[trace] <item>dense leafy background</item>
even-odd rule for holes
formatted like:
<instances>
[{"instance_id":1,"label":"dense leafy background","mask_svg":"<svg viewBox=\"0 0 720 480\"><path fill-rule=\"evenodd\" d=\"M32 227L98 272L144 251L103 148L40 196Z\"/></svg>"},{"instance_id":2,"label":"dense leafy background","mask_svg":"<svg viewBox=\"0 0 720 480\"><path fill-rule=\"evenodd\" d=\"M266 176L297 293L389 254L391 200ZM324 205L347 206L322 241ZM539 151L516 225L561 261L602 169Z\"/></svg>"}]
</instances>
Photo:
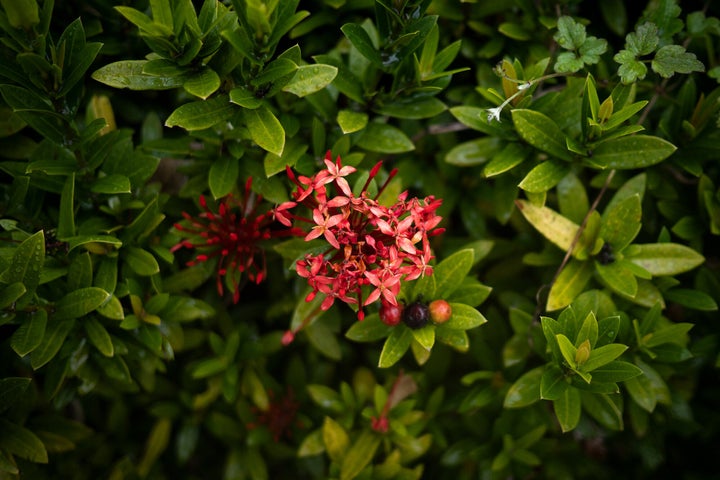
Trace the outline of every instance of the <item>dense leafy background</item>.
<instances>
[{"instance_id":1,"label":"dense leafy background","mask_svg":"<svg viewBox=\"0 0 720 480\"><path fill-rule=\"evenodd\" d=\"M286 0L164 0L110 1L0 0L0 478L199 478L714 478L713 455L720 446L720 418L717 413L720 198L719 9L715 2L652 0L646 4L619 1ZM306 304L307 284L291 267L315 243L274 238L264 244L268 276L262 284L242 280L239 302L218 294L212 262L187 267L193 253L171 249L182 239L182 212L198 215L200 194L213 206L229 193L243 198L247 178L266 209L292 198L286 164L300 175L315 175L327 150L358 169L352 187L361 189L372 166L385 161L372 190L398 169L379 200L392 204L402 191L441 198L444 235L432 238L436 274L402 285L402 301L446 299L454 310L449 323L416 329L384 326L374 304L360 323L354 310L338 302L326 313L317 309L320 298ZM293 343L282 346L287 331L296 332Z\"/></svg>"}]
</instances>

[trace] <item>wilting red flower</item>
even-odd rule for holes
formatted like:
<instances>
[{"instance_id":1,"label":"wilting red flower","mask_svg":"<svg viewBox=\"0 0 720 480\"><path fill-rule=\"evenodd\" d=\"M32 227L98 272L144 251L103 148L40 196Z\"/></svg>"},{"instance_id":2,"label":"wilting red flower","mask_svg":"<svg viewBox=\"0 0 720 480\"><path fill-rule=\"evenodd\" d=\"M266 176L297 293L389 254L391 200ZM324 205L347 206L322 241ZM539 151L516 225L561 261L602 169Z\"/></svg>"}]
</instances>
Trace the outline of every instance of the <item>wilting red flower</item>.
<instances>
[{"instance_id":1,"label":"wilting red flower","mask_svg":"<svg viewBox=\"0 0 720 480\"><path fill-rule=\"evenodd\" d=\"M377 199L398 170L393 169L376 195L371 198L367 190L372 180L379 172L382 161L373 167L359 195L354 195L345 176L357 171L354 167L342 166L340 156L333 162L329 151L324 160L326 167L313 177L296 177L289 167L285 170L298 189L292 194L295 201L282 203L275 210L276 219L288 227L300 224L311 225L305 233L305 240L324 238L330 247L320 254L308 254L296 264L298 274L307 280L312 291L305 300L310 301L319 293L325 296L320 308L327 311L336 299L358 307L358 319L364 319L363 307L378 300L396 305L401 282L432 274L432 267L427 263L433 258L428 237L440 233L445 229L437 228L442 218L434 213L443 201L430 196L424 199L408 198L408 192L402 193L394 205L387 207L378 203ZM295 215L290 211L299 205L307 206L312 218ZM370 293L363 299L363 286L369 286Z\"/></svg>"},{"instance_id":2,"label":"wilting red flower","mask_svg":"<svg viewBox=\"0 0 720 480\"><path fill-rule=\"evenodd\" d=\"M244 198L237 198L231 195L224 197L219 204L217 213L212 210L203 196L198 199L203 212L194 217L183 211L187 224L176 223L175 228L188 236L171 248L172 252L185 248L198 250L195 257L187 263L188 267L217 258L216 284L219 294L223 294L223 278L227 279L231 287L234 302L238 303L240 291L240 281L244 273L248 280L257 284L261 283L267 275L265 253L261 242L273 238L304 234L298 228L278 229L273 209L258 214L258 207L262 200L262 196L257 196L251 191L252 177L246 181Z\"/></svg>"},{"instance_id":3,"label":"wilting red flower","mask_svg":"<svg viewBox=\"0 0 720 480\"><path fill-rule=\"evenodd\" d=\"M256 407L253 408L256 418L256 422L249 423L245 426L249 429L254 429L264 425L269 429L273 436L274 441L278 442L282 437L291 438L293 426L302 426L296 419L297 414L300 404L296 400L292 389L288 388L286 395L276 400L273 390L268 390L270 401L267 410L262 410Z\"/></svg>"}]
</instances>

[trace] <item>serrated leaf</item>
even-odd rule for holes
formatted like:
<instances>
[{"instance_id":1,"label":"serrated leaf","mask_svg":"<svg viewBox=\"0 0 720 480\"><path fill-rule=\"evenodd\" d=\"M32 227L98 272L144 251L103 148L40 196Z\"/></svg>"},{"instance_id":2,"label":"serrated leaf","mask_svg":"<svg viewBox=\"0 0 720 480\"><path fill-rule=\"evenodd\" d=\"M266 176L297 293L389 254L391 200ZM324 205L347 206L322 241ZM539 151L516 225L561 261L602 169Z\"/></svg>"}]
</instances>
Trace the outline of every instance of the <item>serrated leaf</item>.
<instances>
[{"instance_id":1,"label":"serrated leaf","mask_svg":"<svg viewBox=\"0 0 720 480\"><path fill-rule=\"evenodd\" d=\"M266 106L261 106L256 109L243 111L244 118L252 139L256 144L265 150L279 156L282 155L285 144L285 132L283 126L271 111Z\"/></svg>"},{"instance_id":2,"label":"serrated leaf","mask_svg":"<svg viewBox=\"0 0 720 480\"><path fill-rule=\"evenodd\" d=\"M41 309L25 317L23 322L10 339L10 344L13 349L21 358L30 353L40 345L44 337L47 321L47 311Z\"/></svg>"},{"instance_id":3,"label":"serrated leaf","mask_svg":"<svg viewBox=\"0 0 720 480\"><path fill-rule=\"evenodd\" d=\"M637 56L641 56L648 55L653 52L659 43L658 30L657 26L651 22L645 22L637 27L636 31L629 33L626 37L626 48L632 53Z\"/></svg>"},{"instance_id":4,"label":"serrated leaf","mask_svg":"<svg viewBox=\"0 0 720 480\"><path fill-rule=\"evenodd\" d=\"M387 368L393 365L399 361L408 349L413 338L413 335L410 329L401 324L393 328L391 334L387 337L380 355L378 366L381 368Z\"/></svg>"},{"instance_id":5,"label":"serrated leaf","mask_svg":"<svg viewBox=\"0 0 720 480\"><path fill-rule=\"evenodd\" d=\"M529 144L551 155L556 158L566 161L572 161L573 157L567 149L565 139L565 135L557 124L543 113L534 110L522 109L512 110L512 117L518 134Z\"/></svg>"},{"instance_id":6,"label":"serrated leaf","mask_svg":"<svg viewBox=\"0 0 720 480\"><path fill-rule=\"evenodd\" d=\"M647 73L647 67L642 62L638 61L633 53L627 50L620 50L613 58L616 62L620 63L620 67L618 69L618 74L620 75L622 83L626 84L630 84L639 80L643 80Z\"/></svg>"},{"instance_id":7,"label":"serrated leaf","mask_svg":"<svg viewBox=\"0 0 720 480\"><path fill-rule=\"evenodd\" d=\"M294 75L286 85L281 90L292 93L301 98L321 90L331 83L338 74L338 69L334 66L322 64L304 65L298 67Z\"/></svg>"},{"instance_id":8,"label":"serrated leaf","mask_svg":"<svg viewBox=\"0 0 720 480\"><path fill-rule=\"evenodd\" d=\"M585 26L577 22L571 16L561 16L557 22L557 26L558 30L553 37L560 46L568 50L577 50L582 46L586 39L586 30Z\"/></svg>"},{"instance_id":9,"label":"serrated leaf","mask_svg":"<svg viewBox=\"0 0 720 480\"><path fill-rule=\"evenodd\" d=\"M694 72L703 72L705 69L703 63L698 60L694 53L686 52L685 48L679 45L665 45L658 50L651 63L651 68L662 77L667 78L671 77L675 73L681 73L686 74Z\"/></svg>"},{"instance_id":10,"label":"serrated leaf","mask_svg":"<svg viewBox=\"0 0 720 480\"><path fill-rule=\"evenodd\" d=\"M165 123L167 127L179 126L189 131L202 130L213 126L230 118L236 108L230 103L228 95L218 95L208 100L189 102L175 109L167 119Z\"/></svg>"}]
</instances>

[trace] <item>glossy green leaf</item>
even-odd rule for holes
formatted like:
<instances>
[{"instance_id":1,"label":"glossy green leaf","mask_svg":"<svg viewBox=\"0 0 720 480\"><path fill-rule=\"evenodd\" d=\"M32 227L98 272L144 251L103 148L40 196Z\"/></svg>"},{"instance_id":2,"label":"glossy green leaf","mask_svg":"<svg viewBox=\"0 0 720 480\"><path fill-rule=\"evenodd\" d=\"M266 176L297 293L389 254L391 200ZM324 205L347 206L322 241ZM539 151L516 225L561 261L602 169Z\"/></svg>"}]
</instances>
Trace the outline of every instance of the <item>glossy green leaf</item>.
<instances>
[{"instance_id":1,"label":"glossy green leaf","mask_svg":"<svg viewBox=\"0 0 720 480\"><path fill-rule=\"evenodd\" d=\"M4 450L12 454L35 463L48 463L48 454L44 444L33 432L21 426L0 417L0 449Z\"/></svg>"},{"instance_id":2,"label":"glossy green leaf","mask_svg":"<svg viewBox=\"0 0 720 480\"><path fill-rule=\"evenodd\" d=\"M26 293L16 301L16 308L23 308L30 301L36 290L40 281L40 276L45 260L45 237L43 231L41 230L27 238L14 250L10 265L0 276L1 281L8 284L20 281L25 286Z\"/></svg>"},{"instance_id":3,"label":"glossy green leaf","mask_svg":"<svg viewBox=\"0 0 720 480\"><path fill-rule=\"evenodd\" d=\"M558 399L570 386L565 377L562 370L557 365L549 365L543 373L540 383L540 398L544 400L549 400L553 401Z\"/></svg>"},{"instance_id":4,"label":"glossy green leaf","mask_svg":"<svg viewBox=\"0 0 720 480\"><path fill-rule=\"evenodd\" d=\"M461 167L467 167L479 165L486 163L493 159L500 151L503 146L501 140L495 137L483 137L458 144L448 151L445 157L445 161L450 164Z\"/></svg>"},{"instance_id":5,"label":"glossy green leaf","mask_svg":"<svg viewBox=\"0 0 720 480\"><path fill-rule=\"evenodd\" d=\"M244 87L240 86L232 89L229 94L229 101L247 109L254 109L260 107L263 103L263 99L256 97L255 93Z\"/></svg>"},{"instance_id":6,"label":"glossy green leaf","mask_svg":"<svg viewBox=\"0 0 720 480\"><path fill-rule=\"evenodd\" d=\"M360 54L372 62L377 68L382 68L383 64L379 51L374 46L368 34L361 25L355 24L345 24L340 28L343 33L357 50Z\"/></svg>"},{"instance_id":7,"label":"glossy green leaf","mask_svg":"<svg viewBox=\"0 0 720 480\"><path fill-rule=\"evenodd\" d=\"M381 442L381 437L372 431L367 429L362 431L354 443L347 451L342 460L340 475L340 480L351 480L358 476L370 462L374 456Z\"/></svg>"},{"instance_id":8,"label":"glossy green leaf","mask_svg":"<svg viewBox=\"0 0 720 480\"><path fill-rule=\"evenodd\" d=\"M41 344L45 334L47 322L47 311L40 309L24 318L23 322L13 334L10 340L10 344L13 349L21 358L33 351Z\"/></svg>"},{"instance_id":9,"label":"glossy green leaf","mask_svg":"<svg viewBox=\"0 0 720 480\"><path fill-rule=\"evenodd\" d=\"M172 421L168 418L158 418L155 422L147 438L145 446L145 451L137 466L138 474L142 477L146 477L157 460L160 455L165 451L169 443L172 429Z\"/></svg>"},{"instance_id":10,"label":"glossy green leaf","mask_svg":"<svg viewBox=\"0 0 720 480\"><path fill-rule=\"evenodd\" d=\"M682 245L674 243L656 243L654 244L636 244L626 250L625 255L627 260L643 268L655 276L674 275L691 270L702 264L706 260L703 256L692 248Z\"/></svg>"},{"instance_id":11,"label":"glossy green leaf","mask_svg":"<svg viewBox=\"0 0 720 480\"><path fill-rule=\"evenodd\" d=\"M512 135L502 128L498 122L488 122L488 114L486 109L472 106L461 105L449 108L450 113L462 124L473 129L484 133L492 137L507 138L512 138Z\"/></svg>"},{"instance_id":12,"label":"glossy green leaf","mask_svg":"<svg viewBox=\"0 0 720 480\"><path fill-rule=\"evenodd\" d=\"M553 405L554 411L563 432L567 432L573 430L579 423L581 412L581 399L580 392L574 388L568 388L562 393L558 399L553 401Z\"/></svg>"},{"instance_id":13,"label":"glossy green leaf","mask_svg":"<svg viewBox=\"0 0 720 480\"><path fill-rule=\"evenodd\" d=\"M546 366L540 366L532 369L526 372L510 386L506 394L503 404L503 408L523 408L532 404L540 400L541 382L544 372Z\"/></svg>"},{"instance_id":14,"label":"glossy green leaf","mask_svg":"<svg viewBox=\"0 0 720 480\"><path fill-rule=\"evenodd\" d=\"M525 200L516 200L516 205L527 221L533 225L542 235L565 252L570 249L577 234L578 225L548 207L539 207Z\"/></svg>"},{"instance_id":15,"label":"glossy green leaf","mask_svg":"<svg viewBox=\"0 0 720 480\"><path fill-rule=\"evenodd\" d=\"M427 97L427 98L408 100L409 101L390 103L383 105L375 111L378 113L392 117L407 119L417 119L432 118L439 115L447 109L447 106L441 101L434 97Z\"/></svg>"},{"instance_id":16,"label":"glossy green leaf","mask_svg":"<svg viewBox=\"0 0 720 480\"><path fill-rule=\"evenodd\" d=\"M337 117L337 122L344 134L352 133L364 129L368 123L368 113L358 112L350 110L339 110Z\"/></svg>"},{"instance_id":17,"label":"glossy green leaf","mask_svg":"<svg viewBox=\"0 0 720 480\"><path fill-rule=\"evenodd\" d=\"M208 178L208 183L212 194L215 199L221 198L230 193L236 184L240 169L238 160L228 155L223 155L214 160L210 167Z\"/></svg>"},{"instance_id":18,"label":"glossy green leaf","mask_svg":"<svg viewBox=\"0 0 720 480\"><path fill-rule=\"evenodd\" d=\"M596 271L603 282L611 289L621 295L631 298L635 297L638 291L638 284L637 280L631 271L627 267L623 265L624 262L615 261L615 262L605 265L595 262Z\"/></svg>"},{"instance_id":19,"label":"glossy green leaf","mask_svg":"<svg viewBox=\"0 0 720 480\"><path fill-rule=\"evenodd\" d=\"M578 295L584 291L585 287L592 276L593 270L592 262L571 259L558 276L553 284L549 293L546 308L549 311L556 311L569 305Z\"/></svg>"},{"instance_id":20,"label":"glossy green leaf","mask_svg":"<svg viewBox=\"0 0 720 480\"><path fill-rule=\"evenodd\" d=\"M32 380L30 377L8 377L0 379L0 412L3 412L18 402L22 400L26 391Z\"/></svg>"},{"instance_id":21,"label":"glossy green leaf","mask_svg":"<svg viewBox=\"0 0 720 480\"><path fill-rule=\"evenodd\" d=\"M3 0L0 1L7 17L8 23L14 28L18 29L29 30L40 22L37 0Z\"/></svg>"},{"instance_id":22,"label":"glossy green leaf","mask_svg":"<svg viewBox=\"0 0 720 480\"><path fill-rule=\"evenodd\" d=\"M464 249L454 253L446 258L433 268L433 276L435 279L435 295L437 298L446 299L463 283L473 265L474 253L473 249Z\"/></svg>"},{"instance_id":23,"label":"glossy green leaf","mask_svg":"<svg viewBox=\"0 0 720 480\"><path fill-rule=\"evenodd\" d=\"M440 329L468 330L479 326L487 322L487 319L476 309L467 305L459 303L450 303L452 310L452 315L449 321L438 327Z\"/></svg>"},{"instance_id":24,"label":"glossy green leaf","mask_svg":"<svg viewBox=\"0 0 720 480\"><path fill-rule=\"evenodd\" d=\"M196 101L187 103L174 110L166 120L165 125L169 127L179 126L187 130L192 131L205 129L227 120L234 112L236 107L231 104L227 95L218 95L208 100Z\"/></svg>"},{"instance_id":25,"label":"glossy green leaf","mask_svg":"<svg viewBox=\"0 0 720 480\"><path fill-rule=\"evenodd\" d=\"M582 392L581 396L583 409L604 427L612 431L620 431L624 429L623 418L623 414L622 403L618 404L614 397L607 394L599 393Z\"/></svg>"},{"instance_id":26,"label":"glossy green leaf","mask_svg":"<svg viewBox=\"0 0 720 480\"><path fill-rule=\"evenodd\" d=\"M460 352L467 352L469 348L469 339L465 330L445 329L436 329L435 333L436 341L440 342L451 347Z\"/></svg>"},{"instance_id":27,"label":"glossy green leaf","mask_svg":"<svg viewBox=\"0 0 720 480\"><path fill-rule=\"evenodd\" d=\"M82 323L90 341L101 353L107 357L112 357L114 354L114 347L110 335L102 324L95 318L90 317L83 320Z\"/></svg>"},{"instance_id":28,"label":"glossy green leaf","mask_svg":"<svg viewBox=\"0 0 720 480\"><path fill-rule=\"evenodd\" d=\"M159 272L160 268L154 256L148 251L138 247L128 247L126 250L125 261L130 268L137 274L143 276L148 276L153 275Z\"/></svg>"},{"instance_id":29,"label":"glossy green leaf","mask_svg":"<svg viewBox=\"0 0 720 480\"><path fill-rule=\"evenodd\" d=\"M629 169L645 168L661 162L674 153L677 148L669 142L658 137L643 135L635 135L611 139L601 143L593 149L593 154L589 161L594 165L600 168Z\"/></svg>"},{"instance_id":30,"label":"glossy green leaf","mask_svg":"<svg viewBox=\"0 0 720 480\"><path fill-rule=\"evenodd\" d=\"M707 311L714 311L718 309L718 306L714 299L709 295L698 290L679 288L675 288L662 293L668 302L673 302L696 310Z\"/></svg>"},{"instance_id":31,"label":"glossy green leaf","mask_svg":"<svg viewBox=\"0 0 720 480\"><path fill-rule=\"evenodd\" d=\"M336 334L331 331L323 322L314 322L306 328L304 330L311 344L320 352L332 360L339 361L342 355L340 343L338 342Z\"/></svg>"},{"instance_id":32,"label":"glossy green leaf","mask_svg":"<svg viewBox=\"0 0 720 480\"><path fill-rule=\"evenodd\" d=\"M55 304L55 309L51 318L52 323L57 323L62 320L72 319L81 317L95 310L106 302L109 298L110 294L101 288L95 287L88 287L69 292Z\"/></svg>"},{"instance_id":33,"label":"glossy green leaf","mask_svg":"<svg viewBox=\"0 0 720 480\"><path fill-rule=\"evenodd\" d=\"M518 143L509 143L502 148L485 166L483 170L484 176L491 177L505 173L525 161L529 154L529 149Z\"/></svg>"},{"instance_id":34,"label":"glossy green leaf","mask_svg":"<svg viewBox=\"0 0 720 480\"><path fill-rule=\"evenodd\" d=\"M294 75L287 84L283 86L282 90L296 95L301 98L321 90L331 83L337 75L338 69L334 66L322 64L316 64L314 65L303 65L298 67Z\"/></svg>"},{"instance_id":35,"label":"glossy green leaf","mask_svg":"<svg viewBox=\"0 0 720 480\"><path fill-rule=\"evenodd\" d=\"M350 443L350 439L344 428L330 417L326 416L322 428L322 436L326 451L331 459L336 462L340 462L344 458Z\"/></svg>"},{"instance_id":36,"label":"glossy green leaf","mask_svg":"<svg viewBox=\"0 0 720 480\"><path fill-rule=\"evenodd\" d=\"M244 118L252 139L256 144L265 150L279 156L282 155L285 144L285 132L282 125L272 112L266 106L262 106L256 109L244 111Z\"/></svg>"},{"instance_id":37,"label":"glossy green leaf","mask_svg":"<svg viewBox=\"0 0 720 480\"><path fill-rule=\"evenodd\" d=\"M200 71L188 77L186 81L183 83L183 87L188 93L204 100L217 91L221 84L220 78L216 72L209 68L205 68Z\"/></svg>"},{"instance_id":38,"label":"glossy green leaf","mask_svg":"<svg viewBox=\"0 0 720 480\"><path fill-rule=\"evenodd\" d=\"M555 338L560 351L565 361L571 367L576 369L576 361L577 349L569 339L563 334L556 334Z\"/></svg>"},{"instance_id":39,"label":"glossy green leaf","mask_svg":"<svg viewBox=\"0 0 720 480\"><path fill-rule=\"evenodd\" d=\"M470 283L461 285L445 298L448 302L460 303L468 305L472 307L476 307L483 303L488 297L492 291L491 287L478 283Z\"/></svg>"},{"instance_id":40,"label":"glossy green leaf","mask_svg":"<svg viewBox=\"0 0 720 480\"><path fill-rule=\"evenodd\" d=\"M617 203L603 214L600 230L600 237L612 247L613 251L620 251L630 244L640 231L642 215L640 196L636 194L625 199Z\"/></svg>"},{"instance_id":41,"label":"glossy green leaf","mask_svg":"<svg viewBox=\"0 0 720 480\"><path fill-rule=\"evenodd\" d=\"M53 110L47 100L32 91L25 88L13 85L0 85L0 93L8 106L10 106L17 116L43 136L59 144L65 143L66 125L59 115Z\"/></svg>"},{"instance_id":42,"label":"glossy green leaf","mask_svg":"<svg viewBox=\"0 0 720 480\"><path fill-rule=\"evenodd\" d=\"M558 159L566 161L572 161L573 157L567 149L565 142L565 135L554 121L542 113L532 110L520 109L516 109L512 111L512 117L517 132L526 142Z\"/></svg>"},{"instance_id":43,"label":"glossy green leaf","mask_svg":"<svg viewBox=\"0 0 720 480\"><path fill-rule=\"evenodd\" d=\"M409 328L402 325L395 326L387 338L383 346L380 356L378 366L381 368L387 368L393 365L399 361L408 349L413 338L413 335Z\"/></svg>"},{"instance_id":44,"label":"glossy green leaf","mask_svg":"<svg viewBox=\"0 0 720 480\"><path fill-rule=\"evenodd\" d=\"M113 174L100 177L94 181L90 188L92 192L106 194L110 194L131 193L131 184L130 180L127 176L118 174ZM70 234L65 236L71 236Z\"/></svg>"},{"instance_id":45,"label":"glossy green leaf","mask_svg":"<svg viewBox=\"0 0 720 480\"><path fill-rule=\"evenodd\" d=\"M148 60L125 60L108 64L93 72L92 77L94 80L114 88L127 88L131 90L168 90L182 87L187 78L185 75L161 76L151 75L144 73L144 68Z\"/></svg>"},{"instance_id":46,"label":"glossy green leaf","mask_svg":"<svg viewBox=\"0 0 720 480\"><path fill-rule=\"evenodd\" d=\"M0 293L0 310L5 309L11 306L20 298L25 294L27 290L24 285L20 282L15 282L3 287Z\"/></svg>"},{"instance_id":47,"label":"glossy green leaf","mask_svg":"<svg viewBox=\"0 0 720 480\"><path fill-rule=\"evenodd\" d=\"M584 372L591 372L595 369L603 366L615 360L626 351L628 347L626 345L618 344L609 344L591 350L589 358L581 367Z\"/></svg>"},{"instance_id":48,"label":"glossy green leaf","mask_svg":"<svg viewBox=\"0 0 720 480\"><path fill-rule=\"evenodd\" d=\"M415 146L408 136L401 130L391 125L382 123L370 122L364 130L364 131L357 141L358 146L372 152L385 153L402 153L414 150Z\"/></svg>"},{"instance_id":49,"label":"glossy green leaf","mask_svg":"<svg viewBox=\"0 0 720 480\"><path fill-rule=\"evenodd\" d=\"M42 342L31 354L31 365L34 370L39 369L53 359L62 346L67 336L75 324L74 320L54 321L54 318L47 326Z\"/></svg>"},{"instance_id":50,"label":"glossy green leaf","mask_svg":"<svg viewBox=\"0 0 720 480\"><path fill-rule=\"evenodd\" d=\"M631 363L619 360L615 360L592 370L593 382L599 382L603 383L610 382L619 382L624 381L642 374L642 370Z\"/></svg>"},{"instance_id":51,"label":"glossy green leaf","mask_svg":"<svg viewBox=\"0 0 720 480\"><path fill-rule=\"evenodd\" d=\"M431 325L426 325L425 327L418 329L411 329L413 337L418 344L425 350L430 351L435 343L435 328Z\"/></svg>"},{"instance_id":52,"label":"glossy green leaf","mask_svg":"<svg viewBox=\"0 0 720 480\"><path fill-rule=\"evenodd\" d=\"M556 186L567 174L570 168L568 165L550 160L541 163L534 167L523 179L517 186L530 193L540 193L545 192Z\"/></svg>"}]
</instances>

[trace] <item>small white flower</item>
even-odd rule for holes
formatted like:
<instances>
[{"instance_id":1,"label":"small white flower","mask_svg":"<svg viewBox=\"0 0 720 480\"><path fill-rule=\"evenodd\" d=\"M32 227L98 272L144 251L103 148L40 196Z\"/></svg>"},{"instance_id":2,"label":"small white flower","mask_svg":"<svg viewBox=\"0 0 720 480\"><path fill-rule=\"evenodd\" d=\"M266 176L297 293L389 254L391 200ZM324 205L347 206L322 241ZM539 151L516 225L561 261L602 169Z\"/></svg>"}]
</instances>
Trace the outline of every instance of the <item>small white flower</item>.
<instances>
[{"instance_id":1,"label":"small white flower","mask_svg":"<svg viewBox=\"0 0 720 480\"><path fill-rule=\"evenodd\" d=\"M493 119L495 119L499 122L501 121L500 118L500 114L504 105L499 106L501 107L486 109L487 113L487 119L488 123L491 123Z\"/></svg>"},{"instance_id":2,"label":"small white flower","mask_svg":"<svg viewBox=\"0 0 720 480\"><path fill-rule=\"evenodd\" d=\"M523 90L530 88L530 87L532 84L531 82L527 81L517 86L518 90L522 91Z\"/></svg>"}]
</instances>

